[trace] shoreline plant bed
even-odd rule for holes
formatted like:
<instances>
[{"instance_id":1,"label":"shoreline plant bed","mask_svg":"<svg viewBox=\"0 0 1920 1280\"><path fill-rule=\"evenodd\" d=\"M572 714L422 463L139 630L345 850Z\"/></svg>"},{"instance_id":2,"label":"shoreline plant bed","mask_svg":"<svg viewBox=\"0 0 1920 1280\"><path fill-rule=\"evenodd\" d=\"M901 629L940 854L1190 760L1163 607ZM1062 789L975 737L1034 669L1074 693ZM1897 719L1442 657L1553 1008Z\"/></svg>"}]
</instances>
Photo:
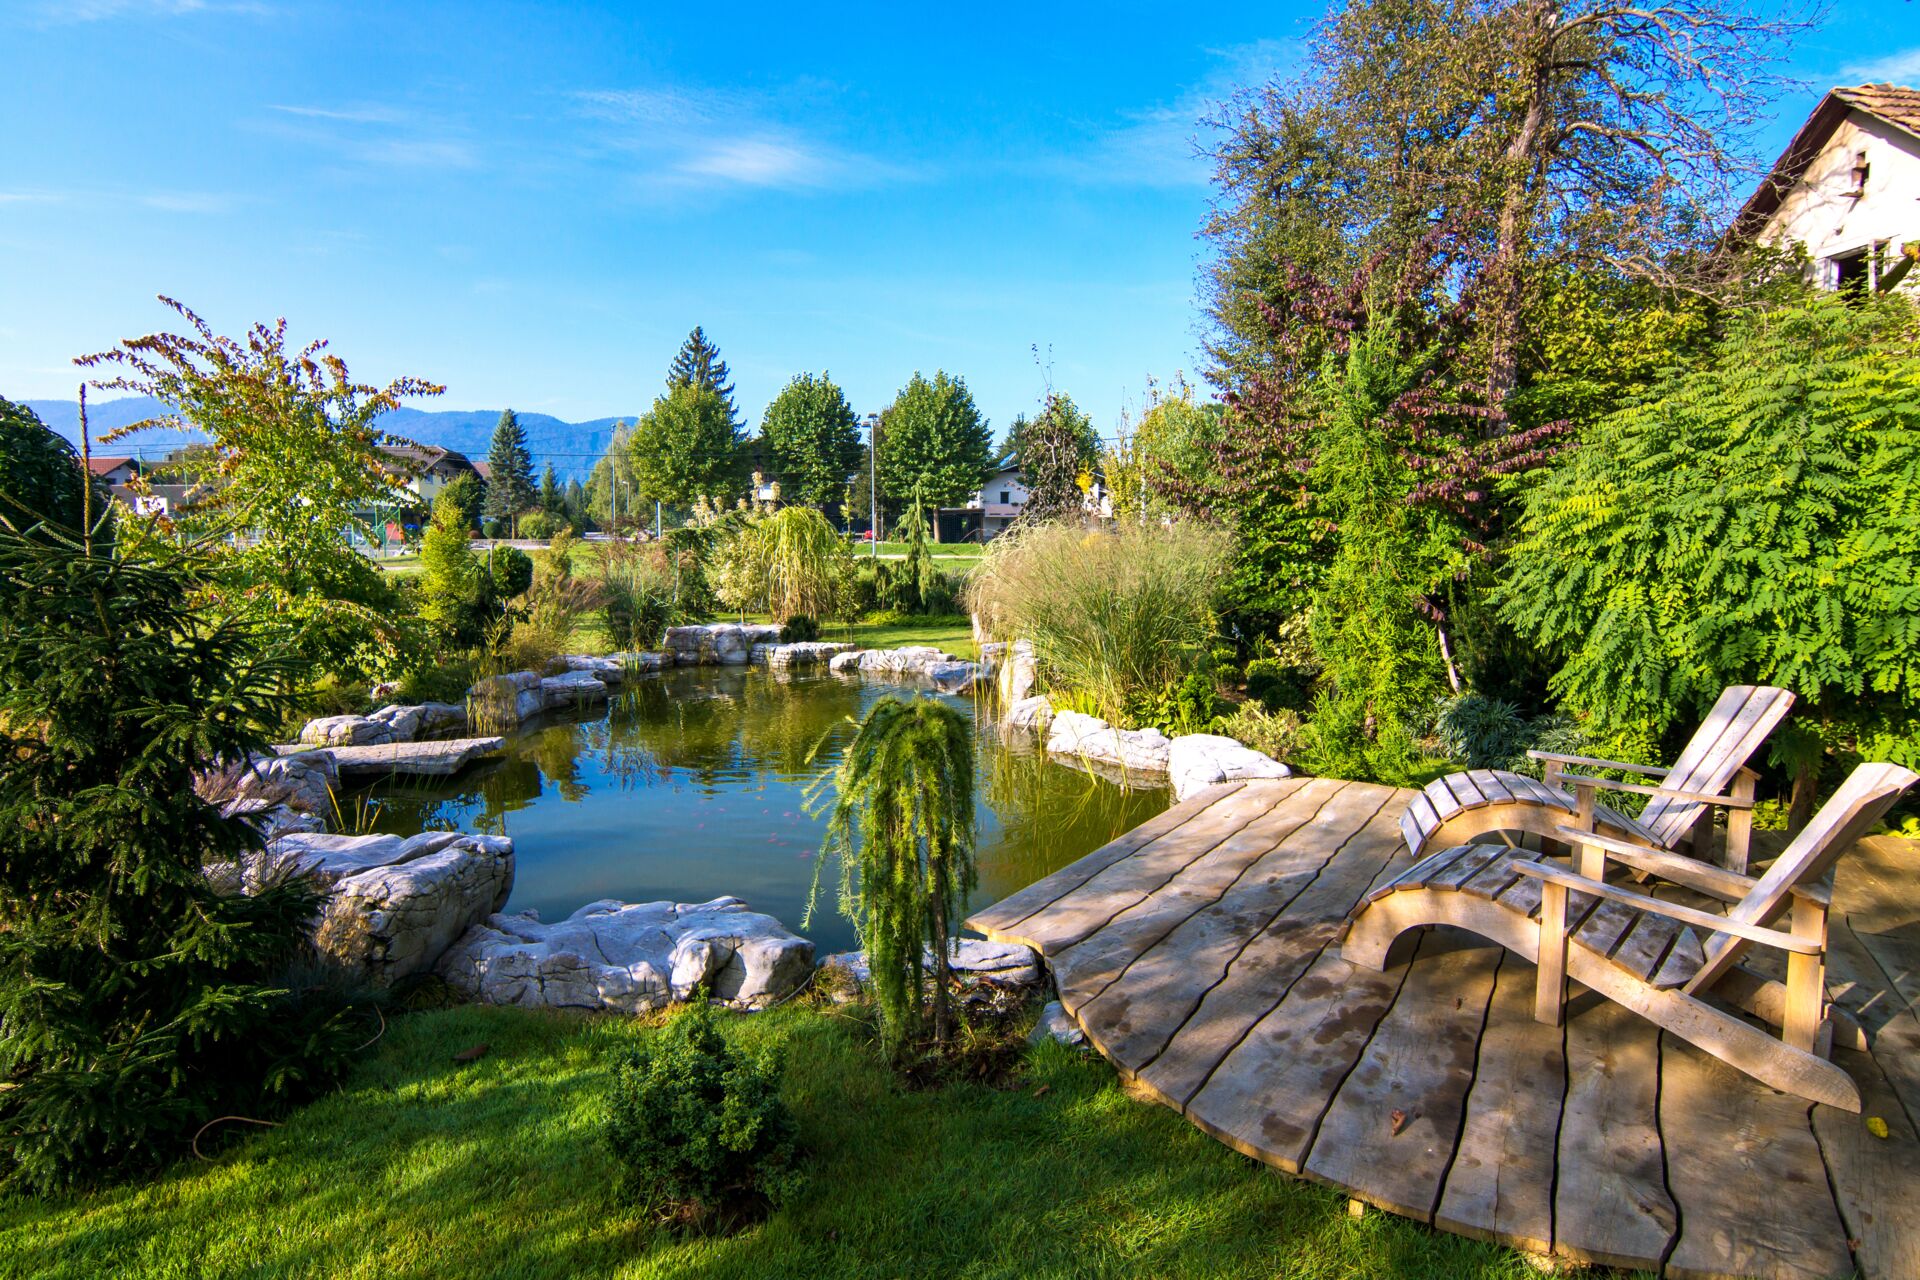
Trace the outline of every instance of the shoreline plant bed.
<instances>
[{"instance_id":1,"label":"shoreline plant bed","mask_svg":"<svg viewBox=\"0 0 1920 1280\"><path fill-rule=\"evenodd\" d=\"M1276 1174L1207 1138L1170 1110L1129 1098L1103 1061L1048 1042L1030 1051L1016 1089L963 1084L924 1090L902 1088L857 1016L800 1004L749 1017L722 1017L724 1035L748 1048L781 1041L788 1064L783 1088L807 1155L805 1187L763 1222L724 1237L659 1229L617 1194L618 1168L599 1136L608 1087L626 1051L660 1031L658 1022L473 1006L401 1016L339 1091L292 1114L279 1129L221 1133L206 1164L188 1158L154 1181L50 1200L11 1200L0 1215L0 1278L194 1275L555 1277L974 1276L1529 1277L1520 1254L1436 1232L1383 1212L1352 1218L1338 1193ZM464 1064L453 1056L484 1042L487 1053Z\"/></svg>"}]
</instances>

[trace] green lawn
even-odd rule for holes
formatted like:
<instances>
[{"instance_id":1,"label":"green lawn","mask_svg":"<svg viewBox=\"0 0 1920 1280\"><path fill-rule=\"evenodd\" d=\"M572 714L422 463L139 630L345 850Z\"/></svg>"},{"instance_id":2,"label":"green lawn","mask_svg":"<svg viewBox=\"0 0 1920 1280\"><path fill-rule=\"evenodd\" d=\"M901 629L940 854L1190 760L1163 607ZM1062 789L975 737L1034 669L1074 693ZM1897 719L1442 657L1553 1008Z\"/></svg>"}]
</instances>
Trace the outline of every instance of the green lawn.
<instances>
[{"instance_id":1,"label":"green lawn","mask_svg":"<svg viewBox=\"0 0 1920 1280\"><path fill-rule=\"evenodd\" d=\"M1050 1045L1031 1055L1018 1089L971 1085L907 1092L878 1062L856 1021L797 1006L727 1021L728 1034L747 1040L784 1039L789 1057L785 1088L810 1154L808 1187L769 1221L728 1238L678 1238L651 1228L616 1197L614 1169L596 1137L600 1098L616 1053L649 1030L639 1021L472 1007L402 1016L341 1090L295 1113L281 1129L245 1131L206 1164L190 1158L154 1182L57 1202L10 1201L0 1213L0 1276L94 1280L98 1277L365 1277L369 1280L613 1277L1030 1277L1034 1276L1529 1277L1519 1254L1430 1231L1382 1212L1352 1218L1338 1193L1277 1175L1201 1134L1167 1109L1128 1098L1104 1063ZM453 1053L484 1041L491 1051L471 1066L452 1063Z\"/></svg>"},{"instance_id":2,"label":"green lawn","mask_svg":"<svg viewBox=\"0 0 1920 1280\"><path fill-rule=\"evenodd\" d=\"M976 562L984 555L985 547L980 543L929 543L929 549L933 558L952 561ZM900 557L906 554L909 545L902 541L892 541L883 539L879 545L880 557ZM868 544L861 542L856 544L855 555L871 555Z\"/></svg>"}]
</instances>

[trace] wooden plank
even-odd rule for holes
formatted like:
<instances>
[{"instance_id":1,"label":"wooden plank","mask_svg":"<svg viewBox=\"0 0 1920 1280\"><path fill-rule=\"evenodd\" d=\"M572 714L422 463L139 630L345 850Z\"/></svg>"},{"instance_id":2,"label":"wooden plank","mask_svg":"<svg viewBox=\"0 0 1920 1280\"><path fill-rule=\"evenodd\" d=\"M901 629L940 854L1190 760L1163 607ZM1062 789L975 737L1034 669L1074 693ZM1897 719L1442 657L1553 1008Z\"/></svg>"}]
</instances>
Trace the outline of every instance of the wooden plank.
<instances>
[{"instance_id":1,"label":"wooden plank","mask_svg":"<svg viewBox=\"0 0 1920 1280\"><path fill-rule=\"evenodd\" d=\"M1564 1104L1557 1156L1559 1176L1555 1200L1555 1252L1580 1261L1641 1269L1664 1256L1678 1226L1675 1206L1665 1187L1664 1159L1656 1112L1659 1081L1659 1030L1632 1012L1592 995L1571 1002L1565 1031L1569 1087Z\"/></svg>"},{"instance_id":2,"label":"wooden plank","mask_svg":"<svg viewBox=\"0 0 1920 1280\"><path fill-rule=\"evenodd\" d=\"M1339 780L1314 779L1282 804L1266 812L1181 871L1148 897L1118 914L1104 926L1078 942L1050 953L1048 959L1064 1006L1070 1014L1105 990L1132 962L1196 912L1215 902L1306 824L1325 822L1340 826L1347 821L1339 797L1353 787ZM1332 851L1327 846L1311 864L1316 869ZM1376 805L1362 809L1358 827ZM1357 802L1364 807L1368 799L1363 793Z\"/></svg>"},{"instance_id":3,"label":"wooden plank","mask_svg":"<svg viewBox=\"0 0 1920 1280\"><path fill-rule=\"evenodd\" d=\"M1105 868L1031 918L1002 933L1050 955L1095 932L1122 911L1139 902L1272 807L1271 791L1252 784L1222 799L1123 860Z\"/></svg>"},{"instance_id":4,"label":"wooden plank","mask_svg":"<svg viewBox=\"0 0 1920 1280\"><path fill-rule=\"evenodd\" d=\"M1010 930L1112 865L1128 857L1247 785L1243 780L1214 785L1173 806L1098 849L1002 900L971 914L965 925L988 936Z\"/></svg>"},{"instance_id":5,"label":"wooden plank","mask_svg":"<svg viewBox=\"0 0 1920 1280\"><path fill-rule=\"evenodd\" d=\"M1337 939L1351 903L1376 879L1392 876L1394 856L1405 856L1391 817L1393 792L1381 787L1382 808L1340 851L1284 914L1276 915L1249 941L1239 944L1219 978L1200 989L1195 1010L1137 1073L1138 1080L1178 1105L1186 1102L1241 1039L1310 973L1317 956ZM1353 972L1343 962L1339 973ZM1331 1099L1330 1087L1321 1103Z\"/></svg>"},{"instance_id":6,"label":"wooden plank","mask_svg":"<svg viewBox=\"0 0 1920 1280\"><path fill-rule=\"evenodd\" d=\"M1309 1178L1343 1188L1365 1202L1424 1221L1430 1219L1455 1152L1501 950L1469 935L1447 936L1437 930L1424 945L1395 1001L1325 1113L1302 1170Z\"/></svg>"},{"instance_id":7,"label":"wooden plank","mask_svg":"<svg viewBox=\"0 0 1920 1280\"><path fill-rule=\"evenodd\" d=\"M1514 869L1516 863L1537 861L1541 855L1538 851L1521 849L1509 851L1509 856L1488 864L1459 885L1461 892L1492 901L1497 900L1521 878L1520 873Z\"/></svg>"},{"instance_id":8,"label":"wooden plank","mask_svg":"<svg viewBox=\"0 0 1920 1280\"><path fill-rule=\"evenodd\" d=\"M1916 880L1920 880L1920 842L1886 834L1860 839L1835 867L1834 907L1848 916L1856 932L1914 937L1920 928L1920 893L1915 892Z\"/></svg>"},{"instance_id":9,"label":"wooden plank","mask_svg":"<svg viewBox=\"0 0 1920 1280\"><path fill-rule=\"evenodd\" d=\"M1636 921L1613 953L1612 960L1626 971L1648 982L1664 960L1682 926L1666 917L1648 911L1639 913Z\"/></svg>"},{"instance_id":10,"label":"wooden plank","mask_svg":"<svg viewBox=\"0 0 1920 1280\"><path fill-rule=\"evenodd\" d=\"M1467 847L1464 853L1441 870L1427 878L1426 883L1430 888L1458 890L1465 880L1506 852L1505 846L1498 844L1475 844Z\"/></svg>"},{"instance_id":11,"label":"wooden plank","mask_svg":"<svg viewBox=\"0 0 1920 1280\"><path fill-rule=\"evenodd\" d=\"M1573 940L1598 955L1608 956L1640 914L1632 908L1612 900L1604 900L1587 911L1578 928L1569 927L1569 932ZM1583 907L1569 906L1570 920L1579 914ZM1577 902L1590 896L1576 892L1571 895L1571 901Z\"/></svg>"},{"instance_id":12,"label":"wooden plank","mask_svg":"<svg viewBox=\"0 0 1920 1280\"><path fill-rule=\"evenodd\" d=\"M1878 1063L1867 1054L1837 1049L1833 1056L1860 1085L1864 1104L1861 1116L1818 1104L1812 1108L1812 1125L1861 1274L1870 1280L1920 1276L1920 1137ZM1878 1138L1867 1127L1871 1117L1886 1123L1888 1137Z\"/></svg>"},{"instance_id":13,"label":"wooden plank","mask_svg":"<svg viewBox=\"0 0 1920 1280\"><path fill-rule=\"evenodd\" d=\"M1910 1121L1920 1126L1920 1016L1892 990L1887 977L1846 920L1831 920L1826 958L1830 999L1853 1015L1865 1031L1873 1058L1884 1072Z\"/></svg>"},{"instance_id":14,"label":"wooden plank","mask_svg":"<svg viewBox=\"0 0 1920 1280\"><path fill-rule=\"evenodd\" d=\"M1514 798L1510 789L1504 784L1502 772L1485 769L1469 769L1467 775L1489 802L1495 804L1510 803Z\"/></svg>"},{"instance_id":15,"label":"wooden plank","mask_svg":"<svg viewBox=\"0 0 1920 1280\"><path fill-rule=\"evenodd\" d=\"M1761 1277L1767 1280L1825 1280L1852 1275L1853 1264L1804 1101L1761 1086L1709 1054L1669 1035L1661 1043L1659 1125L1667 1166L1667 1183L1679 1208L1679 1238L1667 1262L1667 1275L1685 1280L1720 1280L1724 1277Z\"/></svg>"},{"instance_id":16,"label":"wooden plank","mask_svg":"<svg viewBox=\"0 0 1920 1280\"><path fill-rule=\"evenodd\" d=\"M1463 810L1481 807L1488 803L1488 797L1482 794L1469 777L1463 773L1453 773L1445 776L1442 780L1452 793L1459 808Z\"/></svg>"},{"instance_id":17,"label":"wooden plank","mask_svg":"<svg viewBox=\"0 0 1920 1280\"><path fill-rule=\"evenodd\" d=\"M1479 1049L1479 1055L1457 1152L1433 1221L1437 1227L1479 1239L1500 1242L1536 1253L1550 1253L1553 1233L1553 1200L1557 1139L1566 1085L1563 1029L1540 1024L1532 1017L1536 969L1509 953L1501 963Z\"/></svg>"},{"instance_id":18,"label":"wooden plank","mask_svg":"<svg viewBox=\"0 0 1920 1280\"><path fill-rule=\"evenodd\" d=\"M1280 1003L1259 1020L1210 1073L1183 1109L1190 1121L1240 1151L1293 1174L1299 1172L1325 1109L1363 1051L1376 1025L1390 1008L1412 966L1396 966L1383 973L1355 967L1328 949L1289 987ZM1179 1053L1183 1045L1178 1037L1163 1056L1139 1077L1150 1082L1167 1067L1189 1067ZM1213 1049L1211 1043L1191 1060L1202 1063ZM1221 1020L1200 1024L1210 1034Z\"/></svg>"},{"instance_id":19,"label":"wooden plank","mask_svg":"<svg viewBox=\"0 0 1920 1280\"><path fill-rule=\"evenodd\" d=\"M1124 1071L1139 1072L1160 1057L1172 1039L1181 1038L1181 1052L1141 1080L1179 1104L1253 1021L1268 1011L1316 955L1337 936L1349 906L1401 847L1386 816L1396 807L1391 789L1357 784L1341 796L1377 806L1357 829L1338 830L1322 822L1302 831L1216 902L1189 918L1132 963L1124 979L1075 1013L1101 1050Z\"/></svg>"},{"instance_id":20,"label":"wooden plank","mask_svg":"<svg viewBox=\"0 0 1920 1280\"><path fill-rule=\"evenodd\" d=\"M1371 902L1406 887L1420 886L1427 883L1429 877L1459 858L1466 855L1471 846L1457 845L1441 849L1428 854L1389 881L1377 885L1368 892L1362 902Z\"/></svg>"}]
</instances>

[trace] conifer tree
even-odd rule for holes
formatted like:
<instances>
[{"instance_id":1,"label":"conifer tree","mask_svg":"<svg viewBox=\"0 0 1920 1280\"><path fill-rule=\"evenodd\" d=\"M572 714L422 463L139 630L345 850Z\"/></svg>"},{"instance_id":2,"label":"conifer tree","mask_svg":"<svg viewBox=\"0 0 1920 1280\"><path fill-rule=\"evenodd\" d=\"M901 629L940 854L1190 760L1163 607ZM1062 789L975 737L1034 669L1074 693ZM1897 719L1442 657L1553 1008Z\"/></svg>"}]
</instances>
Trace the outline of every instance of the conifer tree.
<instances>
[{"instance_id":1,"label":"conifer tree","mask_svg":"<svg viewBox=\"0 0 1920 1280\"><path fill-rule=\"evenodd\" d=\"M564 511L564 494L559 484L552 464L548 463L543 470L539 490L539 505L543 511L558 514Z\"/></svg>"},{"instance_id":2,"label":"conifer tree","mask_svg":"<svg viewBox=\"0 0 1920 1280\"><path fill-rule=\"evenodd\" d=\"M729 370L716 345L708 340L701 326L696 326L688 336L670 366L667 381L669 391L679 386L688 385L717 393L725 402L730 420L738 427L740 422Z\"/></svg>"},{"instance_id":3,"label":"conifer tree","mask_svg":"<svg viewBox=\"0 0 1920 1280\"><path fill-rule=\"evenodd\" d=\"M513 521L517 527L518 516L533 505L536 497L530 456L524 431L519 424L515 412L509 408L503 411L494 434L488 458L489 474L484 514L491 519Z\"/></svg>"}]
</instances>

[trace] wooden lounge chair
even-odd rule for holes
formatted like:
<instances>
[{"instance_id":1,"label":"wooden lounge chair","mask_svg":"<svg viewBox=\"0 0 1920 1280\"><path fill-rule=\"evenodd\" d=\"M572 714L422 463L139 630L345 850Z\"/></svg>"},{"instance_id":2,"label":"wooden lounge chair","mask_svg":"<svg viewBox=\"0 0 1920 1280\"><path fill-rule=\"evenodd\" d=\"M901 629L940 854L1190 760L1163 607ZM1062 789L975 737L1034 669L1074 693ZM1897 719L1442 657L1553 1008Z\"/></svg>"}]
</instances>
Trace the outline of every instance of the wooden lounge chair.
<instances>
[{"instance_id":1,"label":"wooden lounge chair","mask_svg":"<svg viewBox=\"0 0 1920 1280\"><path fill-rule=\"evenodd\" d=\"M1351 914L1341 955L1354 965L1381 970L1393 940L1408 928L1447 923L1487 937L1538 965L1535 1017L1552 1025L1563 1020L1569 976L1776 1089L1859 1113L1858 1086L1826 1057L1833 1033L1825 998L1824 959L1832 864L1920 778L1895 764L1861 764L1764 875L1758 879L1604 835L1561 826L1558 837L1576 844L1579 868L1571 870L1535 850L1488 844L1459 845L1431 855L1368 896ZM1603 882L1609 859L1730 903L1725 916L1691 908ZM1771 981L1739 964L1756 942L1787 952L1786 982ZM1710 991L1783 1028L1779 1037L1701 998ZM1790 911L1787 929L1773 926Z\"/></svg>"},{"instance_id":2,"label":"wooden lounge chair","mask_svg":"<svg viewBox=\"0 0 1920 1280\"><path fill-rule=\"evenodd\" d=\"M1791 709L1795 696L1787 690L1764 686L1733 686L1722 693L1671 769L1586 757L1529 751L1529 756L1543 763L1543 781L1504 770L1469 770L1429 782L1401 819L1401 830L1416 858L1426 849L1457 845L1491 832L1516 832L1554 839L1553 829L1573 816L1576 825L1661 851L1673 851L1692 838L1699 854L1715 805L1728 810L1725 865L1744 873L1749 848L1755 776L1745 763ZM1631 817L1593 799L1596 789L1629 792L1651 797L1641 815ZM1658 779L1658 785L1596 779L1563 771L1568 767L1625 770Z\"/></svg>"}]
</instances>

